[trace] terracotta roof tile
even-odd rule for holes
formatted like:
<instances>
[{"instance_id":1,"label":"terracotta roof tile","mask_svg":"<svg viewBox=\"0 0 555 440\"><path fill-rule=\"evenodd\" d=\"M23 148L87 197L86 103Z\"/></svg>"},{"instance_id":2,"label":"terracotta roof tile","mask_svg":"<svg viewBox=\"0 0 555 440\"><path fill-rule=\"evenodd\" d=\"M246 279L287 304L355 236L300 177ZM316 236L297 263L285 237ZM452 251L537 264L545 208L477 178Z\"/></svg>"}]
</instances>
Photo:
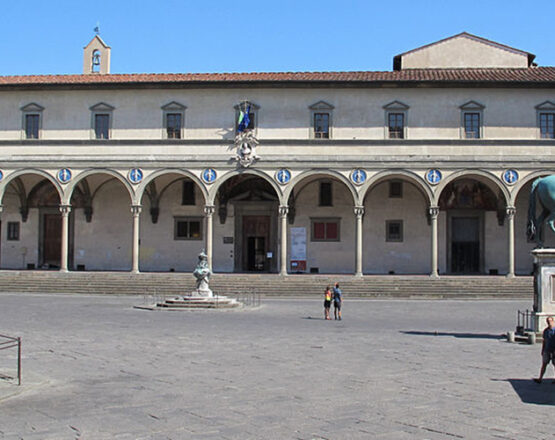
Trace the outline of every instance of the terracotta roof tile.
<instances>
[{"instance_id":1,"label":"terracotta roof tile","mask_svg":"<svg viewBox=\"0 0 555 440\"><path fill-rule=\"evenodd\" d=\"M144 84L185 83L220 83L277 82L284 83L307 82L350 82L354 83L403 82L480 82L503 83L550 83L555 82L555 67L533 67L529 68L452 69L408 69L397 71L362 71L340 72L276 72L254 73L194 73L172 74L125 74L53 75L5 76L0 76L0 86L63 85Z\"/></svg>"}]
</instances>

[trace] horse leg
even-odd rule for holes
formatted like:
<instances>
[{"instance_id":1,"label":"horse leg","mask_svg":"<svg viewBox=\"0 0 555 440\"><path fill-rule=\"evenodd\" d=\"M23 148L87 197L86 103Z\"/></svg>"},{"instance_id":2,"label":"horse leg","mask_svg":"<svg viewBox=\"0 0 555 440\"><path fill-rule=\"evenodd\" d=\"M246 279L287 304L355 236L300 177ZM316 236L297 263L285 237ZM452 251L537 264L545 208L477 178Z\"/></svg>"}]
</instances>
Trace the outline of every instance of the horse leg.
<instances>
[{"instance_id":1,"label":"horse leg","mask_svg":"<svg viewBox=\"0 0 555 440\"><path fill-rule=\"evenodd\" d=\"M543 248L544 240L544 226L543 224L546 218L550 215L550 211L544 208L543 209L540 215L536 220L537 228L536 242L538 248Z\"/></svg>"}]
</instances>

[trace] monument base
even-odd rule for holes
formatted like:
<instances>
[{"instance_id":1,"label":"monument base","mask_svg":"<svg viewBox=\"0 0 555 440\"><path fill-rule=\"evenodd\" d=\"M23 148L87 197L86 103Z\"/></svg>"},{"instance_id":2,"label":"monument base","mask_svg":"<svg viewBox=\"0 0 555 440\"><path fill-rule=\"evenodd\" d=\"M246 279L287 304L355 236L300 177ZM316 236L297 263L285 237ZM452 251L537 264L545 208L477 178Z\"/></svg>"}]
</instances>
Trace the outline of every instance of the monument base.
<instances>
[{"instance_id":1,"label":"monument base","mask_svg":"<svg viewBox=\"0 0 555 440\"><path fill-rule=\"evenodd\" d=\"M211 297L201 296L183 296L166 299L162 302L141 306L135 306L135 308L150 310L176 310L199 309L233 308L242 306L242 303L233 298L229 298L225 296L220 296L216 295Z\"/></svg>"},{"instance_id":2,"label":"monument base","mask_svg":"<svg viewBox=\"0 0 555 440\"><path fill-rule=\"evenodd\" d=\"M555 249L551 248L536 249L531 252L534 258L534 301L532 317L532 328L536 333L540 333L546 328L546 317L555 315Z\"/></svg>"}]
</instances>

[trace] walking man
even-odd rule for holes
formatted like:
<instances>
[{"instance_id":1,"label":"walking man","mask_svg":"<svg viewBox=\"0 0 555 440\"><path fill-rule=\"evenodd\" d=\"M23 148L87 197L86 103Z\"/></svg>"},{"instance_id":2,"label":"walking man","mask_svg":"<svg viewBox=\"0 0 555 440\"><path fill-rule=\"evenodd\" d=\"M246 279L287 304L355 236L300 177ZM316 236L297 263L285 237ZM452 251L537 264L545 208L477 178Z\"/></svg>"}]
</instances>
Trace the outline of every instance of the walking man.
<instances>
[{"instance_id":1,"label":"walking man","mask_svg":"<svg viewBox=\"0 0 555 440\"><path fill-rule=\"evenodd\" d=\"M333 290L334 310L334 314L335 320L341 320L342 293L339 287L339 283L335 283Z\"/></svg>"},{"instance_id":2,"label":"walking man","mask_svg":"<svg viewBox=\"0 0 555 440\"><path fill-rule=\"evenodd\" d=\"M534 378L535 383L541 383L547 367L550 362L552 362L555 368L555 327L554 318L551 316L546 319L547 326L543 333L543 340L541 353L542 355L542 364L540 372L539 378ZM555 380L552 382L555 383Z\"/></svg>"}]
</instances>

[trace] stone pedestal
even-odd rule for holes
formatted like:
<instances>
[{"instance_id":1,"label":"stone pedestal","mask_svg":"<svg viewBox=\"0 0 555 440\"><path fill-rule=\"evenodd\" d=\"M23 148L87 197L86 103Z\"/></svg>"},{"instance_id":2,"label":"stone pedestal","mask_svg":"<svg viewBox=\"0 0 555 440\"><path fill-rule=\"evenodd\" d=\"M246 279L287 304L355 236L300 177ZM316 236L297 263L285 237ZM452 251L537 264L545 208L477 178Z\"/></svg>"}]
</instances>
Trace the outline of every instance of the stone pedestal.
<instances>
[{"instance_id":1,"label":"stone pedestal","mask_svg":"<svg viewBox=\"0 0 555 440\"><path fill-rule=\"evenodd\" d=\"M555 316L555 249L536 249L531 252L534 258L534 265L535 269L534 276L534 294L533 317L533 329L538 333L543 331L546 326L546 318L549 316Z\"/></svg>"}]
</instances>

